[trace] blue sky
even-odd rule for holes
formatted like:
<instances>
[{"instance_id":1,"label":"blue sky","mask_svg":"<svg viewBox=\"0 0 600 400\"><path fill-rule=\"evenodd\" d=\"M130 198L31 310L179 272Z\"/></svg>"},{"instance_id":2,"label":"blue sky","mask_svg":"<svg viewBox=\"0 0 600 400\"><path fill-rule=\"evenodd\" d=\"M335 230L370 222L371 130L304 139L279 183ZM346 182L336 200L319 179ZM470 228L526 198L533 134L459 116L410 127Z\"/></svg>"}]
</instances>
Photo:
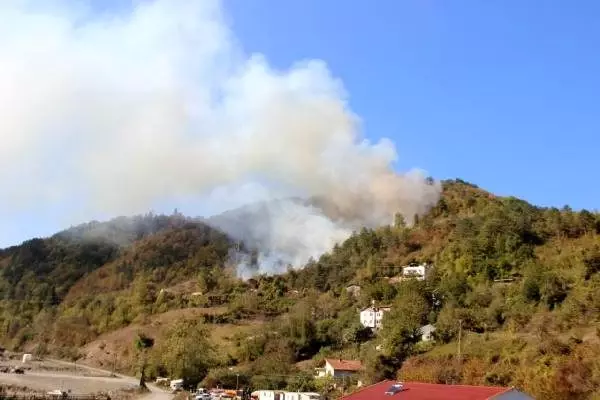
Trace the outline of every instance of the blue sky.
<instances>
[{"instance_id":1,"label":"blue sky","mask_svg":"<svg viewBox=\"0 0 600 400\"><path fill-rule=\"evenodd\" d=\"M600 146L600 75L600 2L583 0L573 3L556 0L537 1L499 0L490 1L470 0L441 1L419 0L223 0L224 8L236 36L246 53L258 52L264 54L272 65L284 69L303 59L323 59L334 75L342 80L350 96L350 107L362 119L365 135L374 140L387 136L396 143L399 155L398 169L422 168L438 179L459 177L500 195L514 195L538 205L599 209L600 188L596 183L600 162L597 156ZM49 210L11 215L0 230L0 247L16 243L34 235L49 235L66 225ZM88 0L101 12L124 6L119 0ZM174 207L164 205L166 212Z\"/></svg>"},{"instance_id":2,"label":"blue sky","mask_svg":"<svg viewBox=\"0 0 600 400\"><path fill-rule=\"evenodd\" d=\"M247 51L265 53L273 64L283 68L302 58L320 58L326 61L335 75L342 79L350 95L351 108L363 119L366 136L376 138L386 135L396 142L400 155L399 168L421 167L437 178L462 178L498 194L518 196L539 205L560 206L568 204L575 208L599 209L600 187L595 184L600 168L600 32L600 3L593 1L566 2L557 0L537 1L504 0L500 1L368 0L225 0L225 6L237 35Z\"/></svg>"}]
</instances>

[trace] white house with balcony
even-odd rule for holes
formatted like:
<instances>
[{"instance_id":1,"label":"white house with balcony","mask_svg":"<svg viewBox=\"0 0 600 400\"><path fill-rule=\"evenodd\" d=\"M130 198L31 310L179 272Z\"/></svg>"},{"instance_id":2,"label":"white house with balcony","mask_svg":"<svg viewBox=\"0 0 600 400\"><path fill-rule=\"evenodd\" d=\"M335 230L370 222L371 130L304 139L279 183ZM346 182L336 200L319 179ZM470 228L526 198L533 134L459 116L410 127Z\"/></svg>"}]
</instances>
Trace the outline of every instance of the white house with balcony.
<instances>
[{"instance_id":1,"label":"white house with balcony","mask_svg":"<svg viewBox=\"0 0 600 400\"><path fill-rule=\"evenodd\" d=\"M372 306L364 309L360 311L360 321L363 326L376 330L380 329L382 326L382 322L384 313L390 311L392 307L386 306L375 306L374 301Z\"/></svg>"}]
</instances>

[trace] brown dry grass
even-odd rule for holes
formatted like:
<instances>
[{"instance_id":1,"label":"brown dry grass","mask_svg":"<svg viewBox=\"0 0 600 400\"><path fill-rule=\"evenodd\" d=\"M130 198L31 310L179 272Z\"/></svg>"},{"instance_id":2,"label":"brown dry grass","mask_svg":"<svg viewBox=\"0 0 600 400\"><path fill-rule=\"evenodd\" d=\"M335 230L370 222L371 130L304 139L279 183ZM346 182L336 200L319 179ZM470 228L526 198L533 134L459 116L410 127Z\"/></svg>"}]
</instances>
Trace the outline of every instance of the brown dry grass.
<instances>
[{"instance_id":1,"label":"brown dry grass","mask_svg":"<svg viewBox=\"0 0 600 400\"><path fill-rule=\"evenodd\" d=\"M199 318L204 315L225 313L226 307L213 307L211 308L190 308L171 311L148 317L144 322L133 324L127 327L110 332L101 336L81 349L83 356L79 362L90 366L112 370L114 363L117 371L129 371L135 363L135 356L133 346L134 340L138 333L143 333L154 338L157 342L161 340L170 326L179 320ZM219 352L225 354L232 352L235 345L233 339L236 334L249 334L264 322L256 320L242 321L237 324L209 324L212 342L216 345Z\"/></svg>"}]
</instances>

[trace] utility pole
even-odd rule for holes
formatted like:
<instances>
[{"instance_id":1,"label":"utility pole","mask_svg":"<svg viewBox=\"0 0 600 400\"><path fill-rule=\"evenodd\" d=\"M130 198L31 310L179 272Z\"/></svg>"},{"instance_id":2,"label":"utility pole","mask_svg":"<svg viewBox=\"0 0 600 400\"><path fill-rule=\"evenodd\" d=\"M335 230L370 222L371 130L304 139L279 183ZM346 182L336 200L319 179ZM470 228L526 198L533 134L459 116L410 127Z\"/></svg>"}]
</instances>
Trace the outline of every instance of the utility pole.
<instances>
[{"instance_id":1,"label":"utility pole","mask_svg":"<svg viewBox=\"0 0 600 400\"><path fill-rule=\"evenodd\" d=\"M460 364L461 358L461 344L462 330L462 326L463 320L461 319L459 319L459 323L458 340L458 347L457 352L458 357L457 357Z\"/></svg>"}]
</instances>

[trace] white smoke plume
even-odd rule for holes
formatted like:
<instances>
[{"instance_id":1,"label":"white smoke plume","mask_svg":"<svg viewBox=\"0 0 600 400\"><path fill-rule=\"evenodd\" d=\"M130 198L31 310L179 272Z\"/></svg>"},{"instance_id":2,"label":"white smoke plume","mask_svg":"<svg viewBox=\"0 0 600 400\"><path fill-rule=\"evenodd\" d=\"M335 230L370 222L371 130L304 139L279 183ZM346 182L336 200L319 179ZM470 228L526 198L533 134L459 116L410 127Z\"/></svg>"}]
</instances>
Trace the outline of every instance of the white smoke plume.
<instances>
[{"instance_id":1,"label":"white smoke plume","mask_svg":"<svg viewBox=\"0 0 600 400\"><path fill-rule=\"evenodd\" d=\"M342 83L332 75L323 61L306 59L285 70L275 70L261 54L245 55L225 21L221 2L212 0L151 0L134 2L132 8L100 13L66 1L17 0L0 3L0 140L0 184L9 189L0 200L3 213L36 208L36 204L78 202L81 218L100 212L113 215L143 213L158 203L180 198L203 198L220 188L261 181L266 201L277 195L326 198L336 208L337 218L332 219L319 209L296 202L269 210L269 223L250 232L265 249L261 272L279 272L281 265L266 261L271 256L297 267L346 238L356 226L389 224L396 211L410 218L432 206L439 198L440 185L427 183L420 172L396 173L392 168L397 156L393 143L385 139L373 144L363 138L358 119L350 110ZM230 232L242 236L239 225L228 225ZM67 206L65 212L76 212Z\"/></svg>"}]
</instances>

